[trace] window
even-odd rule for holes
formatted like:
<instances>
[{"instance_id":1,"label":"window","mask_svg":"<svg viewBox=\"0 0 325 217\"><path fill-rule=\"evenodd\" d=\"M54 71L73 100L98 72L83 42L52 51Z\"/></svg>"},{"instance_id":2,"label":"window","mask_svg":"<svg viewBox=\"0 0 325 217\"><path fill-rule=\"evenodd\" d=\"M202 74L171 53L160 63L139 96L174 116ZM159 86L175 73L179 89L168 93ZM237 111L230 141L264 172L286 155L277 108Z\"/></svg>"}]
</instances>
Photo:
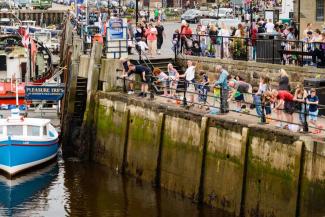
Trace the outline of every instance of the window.
<instances>
[{"instance_id":1,"label":"window","mask_svg":"<svg viewBox=\"0 0 325 217\"><path fill-rule=\"evenodd\" d=\"M15 125L8 125L7 128L7 132L8 136L23 136L23 126Z\"/></svg>"},{"instance_id":2,"label":"window","mask_svg":"<svg viewBox=\"0 0 325 217\"><path fill-rule=\"evenodd\" d=\"M40 136L40 127L38 126L27 126L27 136Z\"/></svg>"},{"instance_id":3,"label":"window","mask_svg":"<svg viewBox=\"0 0 325 217\"><path fill-rule=\"evenodd\" d=\"M2 135L4 133L3 130L4 127L2 126L0 126L0 135Z\"/></svg>"},{"instance_id":4,"label":"window","mask_svg":"<svg viewBox=\"0 0 325 217\"><path fill-rule=\"evenodd\" d=\"M324 0L316 0L316 21L324 21Z\"/></svg>"},{"instance_id":5,"label":"window","mask_svg":"<svg viewBox=\"0 0 325 217\"><path fill-rule=\"evenodd\" d=\"M43 136L47 136L47 127L45 126L43 126Z\"/></svg>"}]
</instances>

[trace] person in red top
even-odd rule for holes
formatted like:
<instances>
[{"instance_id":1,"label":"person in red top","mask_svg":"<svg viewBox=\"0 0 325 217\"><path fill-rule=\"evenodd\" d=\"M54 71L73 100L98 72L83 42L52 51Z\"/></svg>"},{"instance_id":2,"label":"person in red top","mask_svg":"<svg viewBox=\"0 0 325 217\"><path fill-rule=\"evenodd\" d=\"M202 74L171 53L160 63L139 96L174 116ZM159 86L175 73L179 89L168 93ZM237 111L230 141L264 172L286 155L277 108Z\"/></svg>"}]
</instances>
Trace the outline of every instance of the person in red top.
<instances>
[{"instance_id":1,"label":"person in red top","mask_svg":"<svg viewBox=\"0 0 325 217\"><path fill-rule=\"evenodd\" d=\"M186 38L191 38L192 34L192 29L190 28L188 23L184 20L182 20L181 30L180 31L181 44L181 48L182 50L185 44L186 46Z\"/></svg>"},{"instance_id":2,"label":"person in red top","mask_svg":"<svg viewBox=\"0 0 325 217\"><path fill-rule=\"evenodd\" d=\"M280 121L283 120L283 113L286 117L286 121L290 123L294 122L293 121L293 114L295 110L294 97L289 91L285 90L273 90L272 93L274 98L276 102L276 105L274 109L276 110L277 116ZM284 127L281 122L280 123L280 127ZM283 111L283 109L284 110L284 114ZM285 124L287 125L289 123Z\"/></svg>"},{"instance_id":3,"label":"person in red top","mask_svg":"<svg viewBox=\"0 0 325 217\"><path fill-rule=\"evenodd\" d=\"M253 23L251 33L251 37L252 53L252 60L256 60L256 43L257 35L258 31L255 23Z\"/></svg>"}]
</instances>

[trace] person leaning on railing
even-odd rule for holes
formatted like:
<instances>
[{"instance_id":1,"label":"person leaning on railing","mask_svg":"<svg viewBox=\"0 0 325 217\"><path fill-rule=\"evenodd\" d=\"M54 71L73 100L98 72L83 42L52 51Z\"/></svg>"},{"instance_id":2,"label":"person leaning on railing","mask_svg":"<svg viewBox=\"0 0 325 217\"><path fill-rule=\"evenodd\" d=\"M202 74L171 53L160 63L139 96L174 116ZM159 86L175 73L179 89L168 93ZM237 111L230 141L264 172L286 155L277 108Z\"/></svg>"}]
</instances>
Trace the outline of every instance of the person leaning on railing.
<instances>
[{"instance_id":1,"label":"person leaning on railing","mask_svg":"<svg viewBox=\"0 0 325 217\"><path fill-rule=\"evenodd\" d=\"M296 103L296 109L298 110L299 114L299 120L302 126L303 126L304 126L305 122L305 113L307 108L305 108L305 104L304 104L308 94L307 95L307 91L304 88L302 84L298 84L296 88L294 96L294 100ZM301 132L303 129L301 126Z\"/></svg>"},{"instance_id":2,"label":"person leaning on railing","mask_svg":"<svg viewBox=\"0 0 325 217\"><path fill-rule=\"evenodd\" d=\"M152 74L150 69L147 67L141 65L137 65L129 64L129 69L127 74L123 75L123 77L129 76L134 73L140 75L141 79L141 93L138 95L141 97L146 97L148 92L148 84L151 83Z\"/></svg>"},{"instance_id":3,"label":"person leaning on railing","mask_svg":"<svg viewBox=\"0 0 325 217\"><path fill-rule=\"evenodd\" d=\"M220 86L221 94L220 94L221 99L220 112L223 113L228 113L229 111L229 105L228 100L229 92L228 79L229 73L224 69L223 69L221 65L217 65L215 69L217 73L220 73L219 78L215 83L215 86Z\"/></svg>"},{"instance_id":4,"label":"person leaning on railing","mask_svg":"<svg viewBox=\"0 0 325 217\"><path fill-rule=\"evenodd\" d=\"M186 83L185 82L186 87L186 91L190 92L190 100L189 102L193 104L194 102L195 82L195 73L196 67L191 60L188 60L187 63L188 67L185 72L184 74L178 76L181 77L185 77Z\"/></svg>"},{"instance_id":5,"label":"person leaning on railing","mask_svg":"<svg viewBox=\"0 0 325 217\"><path fill-rule=\"evenodd\" d=\"M318 110L319 112L318 107L319 99L317 95L316 94L316 89L312 88L310 91L310 93L307 97L307 102L309 105L308 111L310 124L317 128L313 131L314 134L318 134L320 133L323 126L317 124Z\"/></svg>"},{"instance_id":6,"label":"person leaning on railing","mask_svg":"<svg viewBox=\"0 0 325 217\"><path fill-rule=\"evenodd\" d=\"M320 61L319 65L324 66L325 66L325 33L322 33L321 35L321 39L317 42L313 43L315 44L315 48L312 54L312 59L313 65L317 66L317 57Z\"/></svg>"}]
</instances>

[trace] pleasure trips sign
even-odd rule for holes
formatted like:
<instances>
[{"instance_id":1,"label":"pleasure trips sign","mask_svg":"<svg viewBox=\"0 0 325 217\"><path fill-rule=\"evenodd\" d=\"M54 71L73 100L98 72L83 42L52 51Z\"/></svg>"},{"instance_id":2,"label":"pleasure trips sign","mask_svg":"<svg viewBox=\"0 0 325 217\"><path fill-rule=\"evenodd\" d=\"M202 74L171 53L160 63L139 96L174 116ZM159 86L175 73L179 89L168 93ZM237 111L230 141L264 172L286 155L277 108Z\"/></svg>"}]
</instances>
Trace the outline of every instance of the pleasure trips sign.
<instances>
[{"instance_id":1,"label":"pleasure trips sign","mask_svg":"<svg viewBox=\"0 0 325 217\"><path fill-rule=\"evenodd\" d=\"M26 100L46 100L57 101L62 99L64 95L65 90L63 85L55 86L41 86L35 85L37 86L25 86L25 96Z\"/></svg>"}]
</instances>

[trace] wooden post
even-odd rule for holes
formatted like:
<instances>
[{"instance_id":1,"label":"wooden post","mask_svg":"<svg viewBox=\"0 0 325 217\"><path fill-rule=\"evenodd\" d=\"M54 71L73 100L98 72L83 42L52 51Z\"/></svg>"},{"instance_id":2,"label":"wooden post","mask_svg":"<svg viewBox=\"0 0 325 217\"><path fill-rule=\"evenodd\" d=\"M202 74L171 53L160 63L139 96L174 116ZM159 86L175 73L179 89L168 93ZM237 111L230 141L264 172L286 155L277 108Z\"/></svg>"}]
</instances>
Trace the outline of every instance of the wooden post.
<instances>
[{"instance_id":1,"label":"wooden post","mask_svg":"<svg viewBox=\"0 0 325 217\"><path fill-rule=\"evenodd\" d=\"M200 175L200 179L198 195L198 203L203 203L204 199L204 186L205 170L206 158L207 146L207 142L208 124L209 118L207 117L202 117L200 131L200 138L199 145L202 149L202 158Z\"/></svg>"},{"instance_id":2,"label":"wooden post","mask_svg":"<svg viewBox=\"0 0 325 217\"><path fill-rule=\"evenodd\" d=\"M157 164L155 181L155 185L158 187L160 187L161 175L161 160L163 139L164 130L165 120L165 114L163 113L159 113L158 125L157 130L157 134L156 143L159 148L158 149Z\"/></svg>"},{"instance_id":3,"label":"wooden post","mask_svg":"<svg viewBox=\"0 0 325 217\"><path fill-rule=\"evenodd\" d=\"M123 148L123 155L121 168L122 174L126 174L125 173L127 169L127 163L128 145L128 140L129 128L130 110L127 108L125 111L123 118L123 144L122 142Z\"/></svg>"}]
</instances>

